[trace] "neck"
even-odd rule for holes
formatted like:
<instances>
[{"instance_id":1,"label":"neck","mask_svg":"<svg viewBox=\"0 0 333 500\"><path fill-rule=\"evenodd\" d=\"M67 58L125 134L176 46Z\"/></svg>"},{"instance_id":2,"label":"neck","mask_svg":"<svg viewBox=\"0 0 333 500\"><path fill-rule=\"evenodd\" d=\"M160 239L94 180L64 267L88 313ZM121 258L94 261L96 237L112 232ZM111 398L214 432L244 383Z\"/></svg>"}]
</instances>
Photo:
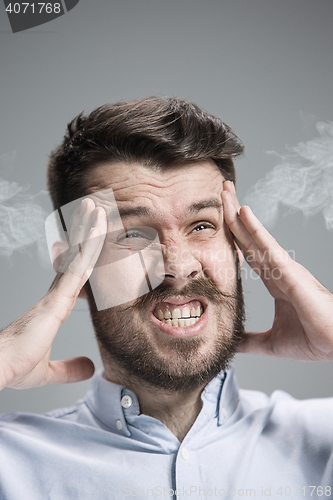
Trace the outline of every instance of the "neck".
<instances>
[{"instance_id":1,"label":"neck","mask_svg":"<svg viewBox=\"0 0 333 500\"><path fill-rule=\"evenodd\" d=\"M107 380L126 387L134 392L138 398L140 406L141 413L154 417L160 421L182 442L195 421L202 407L201 394L204 386L185 392L175 392L156 387L141 381L137 381L114 366L109 366L105 365L104 376Z\"/></svg>"}]
</instances>

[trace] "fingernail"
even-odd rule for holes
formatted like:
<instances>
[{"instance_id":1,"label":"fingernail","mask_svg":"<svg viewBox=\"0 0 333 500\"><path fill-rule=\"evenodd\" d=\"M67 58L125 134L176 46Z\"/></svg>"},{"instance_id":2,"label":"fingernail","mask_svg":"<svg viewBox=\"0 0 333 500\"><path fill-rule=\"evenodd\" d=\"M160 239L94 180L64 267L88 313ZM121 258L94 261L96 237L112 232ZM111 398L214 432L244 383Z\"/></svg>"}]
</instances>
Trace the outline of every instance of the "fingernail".
<instances>
[{"instance_id":1,"label":"fingernail","mask_svg":"<svg viewBox=\"0 0 333 500\"><path fill-rule=\"evenodd\" d=\"M233 192L236 193L235 185L234 182L231 182L232 186Z\"/></svg>"}]
</instances>

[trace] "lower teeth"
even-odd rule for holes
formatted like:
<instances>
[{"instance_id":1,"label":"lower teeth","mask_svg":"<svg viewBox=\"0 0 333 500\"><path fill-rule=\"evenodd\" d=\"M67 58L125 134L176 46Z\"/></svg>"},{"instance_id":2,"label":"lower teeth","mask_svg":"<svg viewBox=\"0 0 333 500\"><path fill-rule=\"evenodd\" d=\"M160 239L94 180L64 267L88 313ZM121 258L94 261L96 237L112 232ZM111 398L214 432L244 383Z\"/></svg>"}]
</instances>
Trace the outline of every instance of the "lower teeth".
<instances>
[{"instance_id":1,"label":"lower teeth","mask_svg":"<svg viewBox=\"0 0 333 500\"><path fill-rule=\"evenodd\" d=\"M184 327L192 325L196 323L201 318L197 317L191 317L193 318L179 319L166 319L162 320L162 322L175 327Z\"/></svg>"}]
</instances>

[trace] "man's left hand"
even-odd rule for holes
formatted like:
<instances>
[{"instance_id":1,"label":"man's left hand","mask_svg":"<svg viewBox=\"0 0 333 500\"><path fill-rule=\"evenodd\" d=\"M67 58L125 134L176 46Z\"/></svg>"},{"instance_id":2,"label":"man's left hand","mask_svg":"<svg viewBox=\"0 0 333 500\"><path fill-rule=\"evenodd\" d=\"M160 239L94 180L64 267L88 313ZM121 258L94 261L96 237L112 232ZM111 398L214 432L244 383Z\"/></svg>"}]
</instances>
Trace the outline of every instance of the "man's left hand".
<instances>
[{"instance_id":1,"label":"man's left hand","mask_svg":"<svg viewBox=\"0 0 333 500\"><path fill-rule=\"evenodd\" d=\"M231 181L225 181L223 187L222 198L224 210L224 218L247 262L260 276L267 289L275 300L275 314L272 326L267 332L245 332L244 339L239 348L239 352L270 355L281 358L303 361L333 361L333 295L308 271L302 266L293 260L286 251L282 248L257 219L249 207L245 206L240 207Z\"/></svg>"}]
</instances>

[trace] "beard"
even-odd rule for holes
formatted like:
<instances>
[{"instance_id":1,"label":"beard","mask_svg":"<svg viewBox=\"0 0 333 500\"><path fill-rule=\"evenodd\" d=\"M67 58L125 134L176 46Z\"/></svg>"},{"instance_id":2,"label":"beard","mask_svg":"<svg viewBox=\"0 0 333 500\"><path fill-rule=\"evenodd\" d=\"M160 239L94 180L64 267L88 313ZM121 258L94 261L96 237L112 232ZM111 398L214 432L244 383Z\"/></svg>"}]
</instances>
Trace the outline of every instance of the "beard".
<instances>
[{"instance_id":1,"label":"beard","mask_svg":"<svg viewBox=\"0 0 333 500\"><path fill-rule=\"evenodd\" d=\"M144 383L170 391L184 392L205 385L223 370L227 369L236 352L244 331L245 311L242 284L238 265L237 276L233 293L222 293L210 278L202 277L195 279L180 291L164 282L149 293L139 298L132 305L115 307L98 312L89 283L86 287L91 318L104 363L110 364L117 370L137 383ZM148 330L152 326L147 324L148 312L152 304L164 301L171 297L204 297L215 310L217 334L212 347L207 353L200 353L200 346L206 342L203 336L179 338L168 337L163 339L163 350L167 349L168 355L162 354L149 339Z\"/></svg>"}]
</instances>

